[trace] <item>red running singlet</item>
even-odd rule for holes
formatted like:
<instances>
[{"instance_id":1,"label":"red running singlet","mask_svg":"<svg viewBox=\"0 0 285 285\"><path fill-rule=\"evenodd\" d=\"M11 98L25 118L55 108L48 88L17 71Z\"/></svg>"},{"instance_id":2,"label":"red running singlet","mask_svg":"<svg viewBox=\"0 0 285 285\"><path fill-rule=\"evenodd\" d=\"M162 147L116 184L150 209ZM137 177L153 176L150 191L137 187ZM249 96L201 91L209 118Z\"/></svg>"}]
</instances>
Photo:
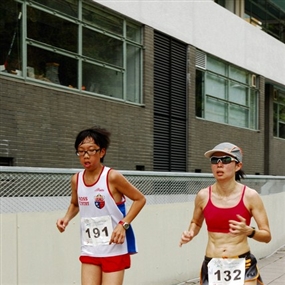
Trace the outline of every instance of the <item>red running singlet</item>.
<instances>
[{"instance_id":1,"label":"red running singlet","mask_svg":"<svg viewBox=\"0 0 285 285\"><path fill-rule=\"evenodd\" d=\"M252 215L251 214L244 204L243 199L246 187L244 186L241 198L239 202L236 206L229 208L221 208L217 207L212 203L211 196L212 190L210 185L209 190L209 199L203 211L208 231L211 232L225 233L229 233L229 220L241 221L237 218L237 214L241 216L246 219L246 223L249 227Z\"/></svg>"}]
</instances>

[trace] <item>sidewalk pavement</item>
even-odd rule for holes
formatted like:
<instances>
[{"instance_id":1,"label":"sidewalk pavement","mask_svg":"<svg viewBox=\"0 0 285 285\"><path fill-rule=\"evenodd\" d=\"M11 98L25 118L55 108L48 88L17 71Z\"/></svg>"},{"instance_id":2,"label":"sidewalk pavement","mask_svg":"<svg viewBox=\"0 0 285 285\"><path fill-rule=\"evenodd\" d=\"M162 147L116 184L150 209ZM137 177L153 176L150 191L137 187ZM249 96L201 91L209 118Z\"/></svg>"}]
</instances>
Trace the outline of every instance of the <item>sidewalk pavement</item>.
<instances>
[{"instance_id":1,"label":"sidewalk pavement","mask_svg":"<svg viewBox=\"0 0 285 285\"><path fill-rule=\"evenodd\" d=\"M285 245L279 249L275 252L268 256L259 260L258 261L258 266L260 270L264 285L284 285L285 283ZM198 285L200 281L196 278L197 279L190 280L177 284L178 285Z\"/></svg>"},{"instance_id":2,"label":"sidewalk pavement","mask_svg":"<svg viewBox=\"0 0 285 285\"><path fill-rule=\"evenodd\" d=\"M267 285L284 285L285 283L285 246L284 246L269 256L258 261L258 265L261 272L261 275L263 279L264 284Z\"/></svg>"}]
</instances>

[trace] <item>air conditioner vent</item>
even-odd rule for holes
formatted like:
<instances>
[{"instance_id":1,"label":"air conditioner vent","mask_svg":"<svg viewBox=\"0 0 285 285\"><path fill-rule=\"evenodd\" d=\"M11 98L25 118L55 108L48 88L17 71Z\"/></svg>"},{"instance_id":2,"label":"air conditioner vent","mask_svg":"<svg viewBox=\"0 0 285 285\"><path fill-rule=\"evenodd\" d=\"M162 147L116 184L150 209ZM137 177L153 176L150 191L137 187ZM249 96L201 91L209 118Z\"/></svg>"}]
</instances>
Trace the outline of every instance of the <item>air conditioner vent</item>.
<instances>
[{"instance_id":1,"label":"air conditioner vent","mask_svg":"<svg viewBox=\"0 0 285 285\"><path fill-rule=\"evenodd\" d=\"M203 69L206 69L206 54L203 52L199 50L196 50L196 66Z\"/></svg>"}]
</instances>

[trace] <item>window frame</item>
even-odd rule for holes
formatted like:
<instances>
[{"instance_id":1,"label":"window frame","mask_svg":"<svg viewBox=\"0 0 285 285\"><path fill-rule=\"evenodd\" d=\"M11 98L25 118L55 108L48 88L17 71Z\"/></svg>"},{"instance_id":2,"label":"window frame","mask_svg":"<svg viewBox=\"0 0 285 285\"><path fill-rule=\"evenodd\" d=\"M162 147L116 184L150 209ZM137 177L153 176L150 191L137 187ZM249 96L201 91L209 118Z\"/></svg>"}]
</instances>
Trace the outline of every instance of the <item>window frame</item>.
<instances>
[{"instance_id":1,"label":"window frame","mask_svg":"<svg viewBox=\"0 0 285 285\"><path fill-rule=\"evenodd\" d=\"M253 73L247 71L234 65L209 55L204 54L205 58L204 65L202 66L196 63L196 72L201 72L199 82L196 81L196 116L207 120L242 128L254 130L258 130L259 124L258 118L259 114L258 103L259 93L257 87L253 85L251 81L252 79ZM245 90L244 103L232 100L231 98L231 86L235 85ZM224 89L224 93L220 90L216 91L219 96L213 93L213 85L212 83L209 89L209 77L225 82L220 87ZM232 115L231 117L233 107L234 108L243 114L246 110L248 115L245 114L243 124L235 123L240 121L234 120L231 121ZM242 72L240 74L245 74L243 80L231 75L231 69ZM218 66L224 66L226 69L219 68L214 71L214 64L208 65L210 59L222 64ZM220 109L223 104L224 106L223 113L217 111L212 108L218 108L218 104L220 104ZM217 105L209 103L211 101L216 101ZM201 50L198 55L201 59ZM197 103L200 99L201 103ZM198 83L202 86L197 86Z\"/></svg>"},{"instance_id":2,"label":"window frame","mask_svg":"<svg viewBox=\"0 0 285 285\"><path fill-rule=\"evenodd\" d=\"M283 134L280 134L280 125L284 126L284 130L285 128L285 90L279 89L281 88L274 88L273 105L273 135L275 138L284 139L285 139L285 130L284 133L284 137L280 136ZM284 109L284 119L283 121L281 117L280 114L281 107L283 111ZM280 100L280 97L284 98L282 99L284 100Z\"/></svg>"},{"instance_id":3,"label":"window frame","mask_svg":"<svg viewBox=\"0 0 285 285\"><path fill-rule=\"evenodd\" d=\"M58 10L54 10L35 1L21 1L13 0L17 3L21 5L22 18L18 21L21 23L21 33L19 36L21 43L20 57L22 62L21 67L22 72L16 78L22 78L27 81L43 84L47 84L61 88L70 90L69 86L58 83L44 82L30 75L27 70L29 66L29 56L28 52L31 47L41 49L42 58L46 54L53 53L64 60L73 59L75 63L77 75L76 88L72 86L72 90L81 93L108 98L138 105L143 105L143 100L142 89L143 79L143 26L142 24L111 11L95 3L82 0L78 0L78 12L77 17L68 15ZM30 7L43 13L47 13L64 21L70 22L76 26L78 40L77 40L76 52L62 48L40 41L41 37L35 38L28 37L28 26L27 19L29 6ZM91 58L83 54L83 29L87 29L95 33L99 33L111 39L115 39L117 42L121 42L122 49L120 53L122 57L121 66L117 66L109 62L103 62L95 58ZM101 68L101 70L108 70L112 73L116 72L122 74L122 79L117 79L122 89L121 95L113 97L109 95L86 90L83 85L83 70L85 62ZM120 19L123 26L121 28L122 34L115 34L108 30L101 29L94 24L83 21L83 2L95 7L96 10L100 10L106 15ZM129 71L131 73L136 69L135 84L131 84L131 79L128 83L128 59L129 54L127 48L133 48L136 52L131 53L137 57L130 62L137 66L132 66L133 70ZM4 72L3 75L14 77L16 75ZM112 89L117 93L115 84Z\"/></svg>"}]
</instances>

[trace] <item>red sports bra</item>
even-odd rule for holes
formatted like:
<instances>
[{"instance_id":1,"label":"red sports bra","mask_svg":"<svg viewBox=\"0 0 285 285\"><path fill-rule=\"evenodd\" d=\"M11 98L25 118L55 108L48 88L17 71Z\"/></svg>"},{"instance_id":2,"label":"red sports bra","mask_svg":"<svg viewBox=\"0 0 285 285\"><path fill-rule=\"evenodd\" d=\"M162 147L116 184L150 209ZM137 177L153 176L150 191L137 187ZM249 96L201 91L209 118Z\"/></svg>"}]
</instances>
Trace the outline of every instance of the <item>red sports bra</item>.
<instances>
[{"instance_id":1,"label":"red sports bra","mask_svg":"<svg viewBox=\"0 0 285 285\"><path fill-rule=\"evenodd\" d=\"M229 220L234 220L239 221L236 215L238 214L246 219L246 223L249 227L251 219L251 214L244 204L243 199L246 187L244 186L241 198L239 202L236 206L229 208L221 208L217 207L213 204L211 200L211 196L212 190L210 185L209 190L209 199L203 211L208 231L211 232L225 233L229 233Z\"/></svg>"}]
</instances>

